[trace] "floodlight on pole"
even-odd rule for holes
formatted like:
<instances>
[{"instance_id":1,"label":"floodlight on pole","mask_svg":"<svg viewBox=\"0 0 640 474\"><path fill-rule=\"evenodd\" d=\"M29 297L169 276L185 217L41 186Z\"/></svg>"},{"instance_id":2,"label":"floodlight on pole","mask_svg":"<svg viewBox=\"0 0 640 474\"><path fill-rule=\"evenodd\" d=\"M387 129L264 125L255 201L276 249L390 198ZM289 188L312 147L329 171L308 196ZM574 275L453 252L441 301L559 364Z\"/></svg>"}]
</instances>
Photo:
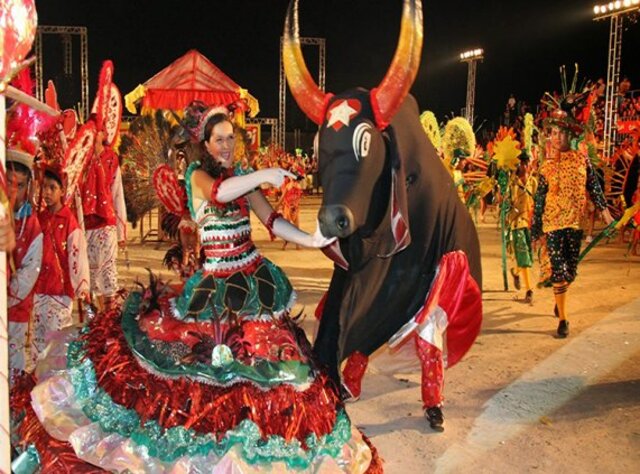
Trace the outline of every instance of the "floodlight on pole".
<instances>
[{"instance_id":1,"label":"floodlight on pole","mask_svg":"<svg viewBox=\"0 0 640 474\"><path fill-rule=\"evenodd\" d=\"M464 62L468 63L467 91L466 96L465 118L473 125L475 98L476 67L477 61L484 59L484 51L481 47L475 49L466 51L460 54L460 62Z\"/></svg>"},{"instance_id":2,"label":"floodlight on pole","mask_svg":"<svg viewBox=\"0 0 640 474\"><path fill-rule=\"evenodd\" d=\"M613 149L617 136L616 122L617 124L616 87L619 81L620 70L623 24L624 16L636 13L640 10L640 0L619 0L606 4L593 6L594 20L610 19L610 27L607 74L605 94L605 109L603 143L603 158L607 161L612 155Z\"/></svg>"}]
</instances>

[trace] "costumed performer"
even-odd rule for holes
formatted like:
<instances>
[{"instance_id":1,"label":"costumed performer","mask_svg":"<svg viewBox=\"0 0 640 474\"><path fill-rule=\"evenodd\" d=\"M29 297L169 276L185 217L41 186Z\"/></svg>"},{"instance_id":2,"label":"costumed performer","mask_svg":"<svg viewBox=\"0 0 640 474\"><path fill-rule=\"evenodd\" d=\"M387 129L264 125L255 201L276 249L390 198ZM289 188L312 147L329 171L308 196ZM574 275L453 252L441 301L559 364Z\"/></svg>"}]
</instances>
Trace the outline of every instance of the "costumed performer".
<instances>
[{"instance_id":1,"label":"costumed performer","mask_svg":"<svg viewBox=\"0 0 640 474\"><path fill-rule=\"evenodd\" d=\"M153 278L149 287L129 295L121 311L111 310L96 316L78 336L48 355L39 365L40 383L31 391L32 406L50 435L73 445L73 456L107 470L127 469L133 472L244 472L382 472L374 450L351 423L328 376L315 365L307 339L288 314L294 293L283 271L258 253L251 239L249 211L253 210L274 234L286 240L310 247L321 247L329 242L318 233L310 236L275 214L258 188L263 184L279 185L289 173L279 168L250 172L233 165L234 127L226 114L196 106L188 109L184 121L196 129L193 134L202 145L202 161L191 163L186 174L188 204L199 231L206 258L202 269L189 279L180 295ZM23 445L34 441L44 465L53 455L48 446L27 437L34 432L26 406L22 430ZM71 457L58 455L52 462L65 463ZM68 397L55 397L63 389Z\"/></svg>"},{"instance_id":2,"label":"costumed performer","mask_svg":"<svg viewBox=\"0 0 640 474\"><path fill-rule=\"evenodd\" d=\"M31 340L31 359L34 363L47 344L49 332L60 330L73 324L72 312L74 297L89 303L89 266L87 254L87 246L84 234L70 208L62 202L65 192L65 174L59 163L51 162L45 168L41 189L45 207L39 212L38 217L43 233L43 256L41 270L36 285L34 303L34 322Z\"/></svg>"},{"instance_id":3,"label":"costumed performer","mask_svg":"<svg viewBox=\"0 0 640 474\"><path fill-rule=\"evenodd\" d=\"M105 143L105 131L98 129L93 152L88 163L81 186L81 193L91 278L91 290L98 299L99 306L108 309L118 289L118 278L116 262L118 247L124 245L126 238L126 209L118 157L114 150Z\"/></svg>"},{"instance_id":4,"label":"costumed performer","mask_svg":"<svg viewBox=\"0 0 640 474\"><path fill-rule=\"evenodd\" d=\"M303 192L300 180L304 179L303 176L295 176L294 178L286 177L281 190L281 196L275 208L282 212L283 217L290 222L299 227L299 221L300 203ZM281 248L284 250L286 249L288 243L286 240ZM296 250L301 247L296 243Z\"/></svg>"},{"instance_id":5,"label":"costumed performer","mask_svg":"<svg viewBox=\"0 0 640 474\"><path fill-rule=\"evenodd\" d=\"M533 257L530 228L530 224L533 213L533 197L536 191L537 180L528 170L530 161L527 152L523 151L519 156L519 164L510 183L511 206L507 217L511 230L510 234L515 264L515 268L511 268L511 273L514 279L514 286L518 291L521 287L520 278L522 278L525 288L524 303L533 304L533 287L531 283L531 268L533 264Z\"/></svg>"},{"instance_id":6,"label":"costumed performer","mask_svg":"<svg viewBox=\"0 0 640 474\"><path fill-rule=\"evenodd\" d=\"M585 129L572 115L579 102L565 98L551 114L546 123L549 132L548 149L544 161L539 170L539 181L535 199L535 204L530 237L535 241L543 239L547 248L551 270L550 279L553 289L556 307L555 311L560 320L557 329L557 336L564 339L569 333L569 324L566 307L567 292L577 273L577 268L583 231L580 227L580 222L587 204L587 192L608 226L613 221L606 204L605 198L587 154L571 148L571 139L579 136Z\"/></svg>"},{"instance_id":7,"label":"costumed performer","mask_svg":"<svg viewBox=\"0 0 640 474\"><path fill-rule=\"evenodd\" d=\"M94 105L96 112L89 117L96 125L97 134L93 151L84 170L84 177L81 183L80 190L88 250L91 280L91 291L96 296L98 305L101 309L108 308L112 304L119 287L116 262L118 249L126 246L126 209L119 158L113 148L118 133L122 107L120 93L112 81L114 70L112 62L108 60L103 63L100 74L97 94Z\"/></svg>"},{"instance_id":8,"label":"costumed performer","mask_svg":"<svg viewBox=\"0 0 640 474\"><path fill-rule=\"evenodd\" d=\"M31 202L32 169L35 150L28 149L26 145L22 148L10 144L7 153L7 167L8 197L13 209L16 244L7 267L11 272L8 291L8 311L9 367L12 372L26 370L31 368L27 351L30 324L33 312L34 291L42 261L43 239L40 225Z\"/></svg>"}]
</instances>

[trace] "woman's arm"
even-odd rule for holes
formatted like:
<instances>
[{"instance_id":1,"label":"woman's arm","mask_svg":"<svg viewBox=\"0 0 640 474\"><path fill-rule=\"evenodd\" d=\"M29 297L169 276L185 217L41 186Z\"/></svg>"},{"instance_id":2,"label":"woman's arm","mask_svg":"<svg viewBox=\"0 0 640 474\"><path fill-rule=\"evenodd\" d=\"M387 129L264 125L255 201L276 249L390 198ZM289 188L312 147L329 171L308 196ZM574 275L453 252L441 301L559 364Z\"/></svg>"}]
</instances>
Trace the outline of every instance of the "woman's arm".
<instances>
[{"instance_id":1,"label":"woman's arm","mask_svg":"<svg viewBox=\"0 0 640 474\"><path fill-rule=\"evenodd\" d=\"M250 173L242 176L236 176L225 179L220 183L220 180L212 178L209 174L202 170L197 170L192 173L192 187L194 195L201 199L214 201L222 203L229 202L253 191L261 185L267 183L277 187L281 186L286 176L293 177L291 173L279 168L269 168Z\"/></svg>"},{"instance_id":2,"label":"woman's arm","mask_svg":"<svg viewBox=\"0 0 640 474\"><path fill-rule=\"evenodd\" d=\"M262 223L267 227L270 232L286 241L312 248L321 248L331 244L336 238L326 239L317 228L313 235L303 231L280 216L273 218L275 212L264 196L260 191L255 191L248 195L251 207Z\"/></svg>"}]
</instances>

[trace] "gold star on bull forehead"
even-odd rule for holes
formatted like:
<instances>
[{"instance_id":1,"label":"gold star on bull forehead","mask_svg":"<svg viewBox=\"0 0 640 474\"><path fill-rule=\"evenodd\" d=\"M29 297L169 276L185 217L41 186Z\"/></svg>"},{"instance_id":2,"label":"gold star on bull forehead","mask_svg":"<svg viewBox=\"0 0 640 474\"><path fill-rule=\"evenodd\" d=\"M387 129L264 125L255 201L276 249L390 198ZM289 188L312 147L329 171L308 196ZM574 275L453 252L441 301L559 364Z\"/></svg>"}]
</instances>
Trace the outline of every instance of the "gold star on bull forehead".
<instances>
[{"instance_id":1,"label":"gold star on bull forehead","mask_svg":"<svg viewBox=\"0 0 640 474\"><path fill-rule=\"evenodd\" d=\"M360 112L359 102L355 101L342 100L340 103L334 105L328 112L329 118L327 124L327 128L332 127L337 131L344 126L349 126L351 119Z\"/></svg>"}]
</instances>

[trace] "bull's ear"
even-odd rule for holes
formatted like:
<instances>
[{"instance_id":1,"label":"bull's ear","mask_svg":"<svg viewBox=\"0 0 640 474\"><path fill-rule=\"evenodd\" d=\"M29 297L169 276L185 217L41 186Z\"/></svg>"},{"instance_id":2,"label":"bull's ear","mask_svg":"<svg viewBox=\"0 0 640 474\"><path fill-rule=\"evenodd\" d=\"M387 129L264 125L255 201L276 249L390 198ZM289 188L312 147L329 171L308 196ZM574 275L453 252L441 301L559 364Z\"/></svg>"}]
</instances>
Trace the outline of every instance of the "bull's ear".
<instances>
[{"instance_id":1,"label":"bull's ear","mask_svg":"<svg viewBox=\"0 0 640 474\"><path fill-rule=\"evenodd\" d=\"M391 165L391 176L389 216L390 234L388 250L378 256L385 257L389 257L405 249L411 242L411 238L409 220L406 178L406 172L404 164L400 155L395 133L392 126L388 127L383 135L386 143Z\"/></svg>"}]
</instances>

